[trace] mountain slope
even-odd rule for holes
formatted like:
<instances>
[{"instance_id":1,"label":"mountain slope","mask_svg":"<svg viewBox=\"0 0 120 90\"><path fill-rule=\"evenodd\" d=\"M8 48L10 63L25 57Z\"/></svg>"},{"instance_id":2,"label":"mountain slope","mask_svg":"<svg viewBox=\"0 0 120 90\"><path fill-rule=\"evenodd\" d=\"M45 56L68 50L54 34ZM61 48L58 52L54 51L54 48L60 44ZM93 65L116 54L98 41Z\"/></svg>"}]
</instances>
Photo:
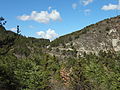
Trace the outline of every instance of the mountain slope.
<instances>
[{"instance_id":1,"label":"mountain slope","mask_svg":"<svg viewBox=\"0 0 120 90\"><path fill-rule=\"evenodd\" d=\"M17 56L20 57L26 57L30 56L30 52L32 54L38 51L40 54L40 49L41 49L49 44L50 41L47 39L38 39L30 37L28 37L28 38L16 33L6 30L5 29L3 26L0 26L0 48L1 46L0 50L1 50L0 54L3 54L12 53Z\"/></svg>"},{"instance_id":2,"label":"mountain slope","mask_svg":"<svg viewBox=\"0 0 120 90\"><path fill-rule=\"evenodd\" d=\"M59 78L59 75L55 73L58 72L59 72L59 66L60 65L56 66L58 62L57 61L55 58L47 54L46 53L45 48L49 43L50 41L46 39L37 39L29 37L28 38L21 35L7 30L2 26L0 26L0 90L48 90L50 85L50 83L49 81L52 76L51 76L52 74L54 79L55 78L54 75L58 75ZM56 69L57 67L57 71Z\"/></svg>"},{"instance_id":3,"label":"mountain slope","mask_svg":"<svg viewBox=\"0 0 120 90\"><path fill-rule=\"evenodd\" d=\"M52 53L53 51L54 53L57 48L59 49L59 53L61 52L65 52L66 50L69 51L76 51L77 56L78 56L84 53L84 52L89 53L94 53L98 54L98 52L102 50L105 51L110 51L108 50L116 51L120 51L120 16L116 16L118 17L115 17L101 21L97 23L86 27L79 31L74 32L70 34L60 37L51 42L51 46L53 49Z\"/></svg>"}]
</instances>

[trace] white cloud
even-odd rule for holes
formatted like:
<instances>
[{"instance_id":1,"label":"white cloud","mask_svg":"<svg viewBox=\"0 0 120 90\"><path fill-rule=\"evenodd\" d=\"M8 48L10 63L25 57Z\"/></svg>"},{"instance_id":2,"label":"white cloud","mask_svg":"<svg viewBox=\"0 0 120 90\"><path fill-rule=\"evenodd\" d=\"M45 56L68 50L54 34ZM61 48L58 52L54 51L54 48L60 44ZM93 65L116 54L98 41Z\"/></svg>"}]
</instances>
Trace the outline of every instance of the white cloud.
<instances>
[{"instance_id":1,"label":"white cloud","mask_svg":"<svg viewBox=\"0 0 120 90\"><path fill-rule=\"evenodd\" d=\"M89 13L87 12L91 12L91 9L85 9L84 12Z\"/></svg>"},{"instance_id":2,"label":"white cloud","mask_svg":"<svg viewBox=\"0 0 120 90\"><path fill-rule=\"evenodd\" d=\"M30 16L26 15L21 15L23 16L18 16L18 17L20 20L25 21L30 19Z\"/></svg>"},{"instance_id":3,"label":"white cloud","mask_svg":"<svg viewBox=\"0 0 120 90\"><path fill-rule=\"evenodd\" d=\"M37 32L37 36L38 35L42 38L48 39L52 40L59 36L55 31L56 30L49 29L45 32L43 31Z\"/></svg>"},{"instance_id":4,"label":"white cloud","mask_svg":"<svg viewBox=\"0 0 120 90\"><path fill-rule=\"evenodd\" d=\"M50 6L49 5L48 10L51 10L53 8Z\"/></svg>"},{"instance_id":5,"label":"white cloud","mask_svg":"<svg viewBox=\"0 0 120 90\"><path fill-rule=\"evenodd\" d=\"M59 12L55 11L57 10L51 10L53 11L49 14L49 18L55 21L57 20L61 21L62 20Z\"/></svg>"},{"instance_id":6,"label":"white cloud","mask_svg":"<svg viewBox=\"0 0 120 90\"><path fill-rule=\"evenodd\" d=\"M51 13L48 13L48 11L40 11L42 12L32 11L33 12L29 15L26 15L18 16L18 20L19 19L23 21L33 20L38 22L41 23L45 23L46 24L50 22L50 20L57 21L61 21L62 20L60 14L57 10L52 10Z\"/></svg>"},{"instance_id":7,"label":"white cloud","mask_svg":"<svg viewBox=\"0 0 120 90\"><path fill-rule=\"evenodd\" d=\"M73 3L72 6L73 9L76 9L77 7L77 3Z\"/></svg>"},{"instance_id":8,"label":"white cloud","mask_svg":"<svg viewBox=\"0 0 120 90\"><path fill-rule=\"evenodd\" d=\"M100 9L105 10L107 11L108 10L120 10L120 5L108 4L110 5L105 5Z\"/></svg>"},{"instance_id":9,"label":"white cloud","mask_svg":"<svg viewBox=\"0 0 120 90\"><path fill-rule=\"evenodd\" d=\"M91 11L91 9L85 9L84 11L85 15L89 15L89 14Z\"/></svg>"},{"instance_id":10,"label":"white cloud","mask_svg":"<svg viewBox=\"0 0 120 90\"><path fill-rule=\"evenodd\" d=\"M27 26L32 29L33 28L35 27L32 25Z\"/></svg>"},{"instance_id":11,"label":"white cloud","mask_svg":"<svg viewBox=\"0 0 120 90\"><path fill-rule=\"evenodd\" d=\"M84 6L85 4L85 6L93 2L93 0L83 0L82 2Z\"/></svg>"},{"instance_id":12,"label":"white cloud","mask_svg":"<svg viewBox=\"0 0 120 90\"><path fill-rule=\"evenodd\" d=\"M17 31L17 28L12 28L9 30L13 31Z\"/></svg>"}]
</instances>

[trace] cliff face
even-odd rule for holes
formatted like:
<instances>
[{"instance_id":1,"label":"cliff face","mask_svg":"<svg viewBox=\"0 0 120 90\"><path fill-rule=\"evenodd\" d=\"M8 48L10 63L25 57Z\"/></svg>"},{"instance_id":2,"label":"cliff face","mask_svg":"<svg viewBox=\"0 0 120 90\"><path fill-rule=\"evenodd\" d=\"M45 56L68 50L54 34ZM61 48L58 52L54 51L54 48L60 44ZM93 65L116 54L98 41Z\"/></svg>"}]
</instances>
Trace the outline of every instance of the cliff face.
<instances>
[{"instance_id":1,"label":"cliff face","mask_svg":"<svg viewBox=\"0 0 120 90\"><path fill-rule=\"evenodd\" d=\"M52 49L51 53L52 51L54 54L58 54L59 53L55 53L58 52L63 55L65 54L69 55L73 54L72 55L76 54L78 56L84 53L84 52L88 53L92 53L90 52L97 54L100 50L105 51L111 50L114 51L120 51L120 16L118 16L116 17L104 20L92 25L88 26L83 29L79 31L74 32L70 34L63 36L57 39L52 42L51 46L53 46ZM54 45L55 45L57 46L54 47ZM67 52L67 53L64 52L68 51ZM59 42L60 40L60 44Z\"/></svg>"}]
</instances>

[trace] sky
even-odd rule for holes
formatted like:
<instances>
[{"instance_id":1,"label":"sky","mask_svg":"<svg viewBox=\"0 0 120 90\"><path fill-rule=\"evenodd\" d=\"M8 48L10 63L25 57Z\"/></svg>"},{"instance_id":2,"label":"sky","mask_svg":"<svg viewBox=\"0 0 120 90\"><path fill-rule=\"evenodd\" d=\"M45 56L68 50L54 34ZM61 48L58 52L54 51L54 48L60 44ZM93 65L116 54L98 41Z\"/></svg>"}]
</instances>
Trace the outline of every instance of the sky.
<instances>
[{"instance_id":1,"label":"sky","mask_svg":"<svg viewBox=\"0 0 120 90\"><path fill-rule=\"evenodd\" d=\"M5 26L7 30L12 30L10 31L16 32L16 26L19 25L21 32L21 34L28 37L43 38L49 39L52 40L58 37L69 33L74 32L83 28L91 24L95 24L97 22L105 19L108 18L116 16L120 14L119 9L120 11L120 0L0 0L1 5L0 6L0 16L4 17L7 22Z\"/></svg>"}]
</instances>

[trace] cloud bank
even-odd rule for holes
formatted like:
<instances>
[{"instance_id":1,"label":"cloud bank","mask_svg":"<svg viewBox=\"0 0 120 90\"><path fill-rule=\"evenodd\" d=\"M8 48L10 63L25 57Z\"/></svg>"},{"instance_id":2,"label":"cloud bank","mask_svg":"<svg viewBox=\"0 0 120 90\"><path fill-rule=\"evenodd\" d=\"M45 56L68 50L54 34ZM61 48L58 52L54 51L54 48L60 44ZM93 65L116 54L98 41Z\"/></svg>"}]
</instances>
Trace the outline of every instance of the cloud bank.
<instances>
[{"instance_id":1,"label":"cloud bank","mask_svg":"<svg viewBox=\"0 0 120 90\"><path fill-rule=\"evenodd\" d=\"M50 20L57 21L61 21L62 19L60 13L56 10L52 10L50 14L48 11L40 11L42 12L32 11L33 12L29 15L25 15L19 16L17 18L23 21L25 21L32 20L37 22L46 24L50 22Z\"/></svg>"},{"instance_id":2,"label":"cloud bank","mask_svg":"<svg viewBox=\"0 0 120 90\"><path fill-rule=\"evenodd\" d=\"M56 30L49 29L46 31L40 31L35 33L41 37L39 38L43 38L52 40L59 36L55 31Z\"/></svg>"},{"instance_id":3,"label":"cloud bank","mask_svg":"<svg viewBox=\"0 0 120 90\"><path fill-rule=\"evenodd\" d=\"M120 10L120 5L108 4L110 5L105 5L100 9L105 10L107 11L108 10Z\"/></svg>"}]
</instances>

